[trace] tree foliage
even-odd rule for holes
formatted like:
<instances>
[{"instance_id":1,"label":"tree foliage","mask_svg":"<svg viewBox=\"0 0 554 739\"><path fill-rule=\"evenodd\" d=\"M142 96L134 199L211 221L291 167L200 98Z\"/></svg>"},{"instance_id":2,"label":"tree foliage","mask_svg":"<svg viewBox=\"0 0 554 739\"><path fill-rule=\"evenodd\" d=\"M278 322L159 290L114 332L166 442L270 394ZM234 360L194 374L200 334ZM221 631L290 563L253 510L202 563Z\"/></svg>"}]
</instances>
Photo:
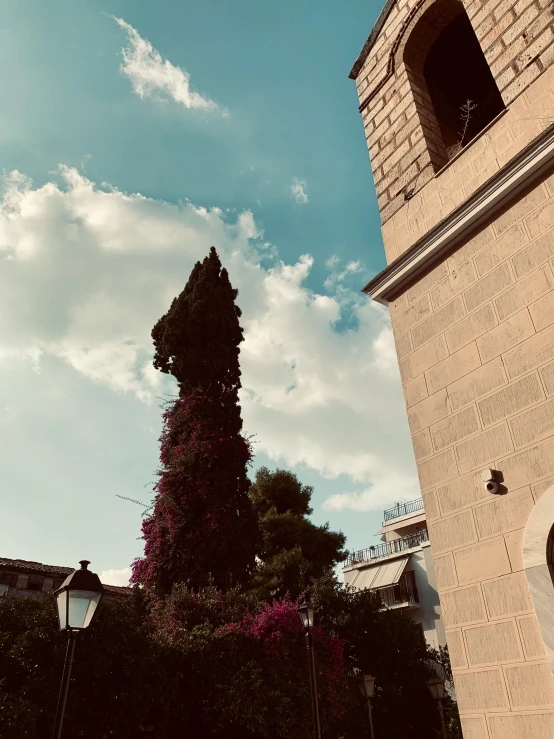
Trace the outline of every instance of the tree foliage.
<instances>
[{"instance_id":1,"label":"tree foliage","mask_svg":"<svg viewBox=\"0 0 554 739\"><path fill-rule=\"evenodd\" d=\"M239 347L244 335L239 324L240 310L235 304L236 294L213 246L209 256L196 264L184 289L152 331L156 351L153 365L174 376L179 386L179 397L166 408L161 443L160 468L153 511L143 522L144 556L133 564L133 581L160 597L167 595L173 584L182 582L196 590L212 581L220 588L225 589L248 581L254 564L257 528L248 491L247 466L252 456L250 443L240 433L242 425L238 396L240 386Z\"/></svg>"},{"instance_id":2,"label":"tree foliage","mask_svg":"<svg viewBox=\"0 0 554 739\"><path fill-rule=\"evenodd\" d=\"M330 531L328 524L316 526L307 517L313 512L310 503L313 488L301 484L295 474L285 470L269 471L265 466L257 471L255 480L250 489L250 495L257 518L260 532L260 548L258 552L258 563L253 580L253 587L261 599L288 597L296 599L307 590L313 580L321 577L330 572L333 567L345 557L344 547L345 539L343 533Z\"/></svg>"}]
</instances>

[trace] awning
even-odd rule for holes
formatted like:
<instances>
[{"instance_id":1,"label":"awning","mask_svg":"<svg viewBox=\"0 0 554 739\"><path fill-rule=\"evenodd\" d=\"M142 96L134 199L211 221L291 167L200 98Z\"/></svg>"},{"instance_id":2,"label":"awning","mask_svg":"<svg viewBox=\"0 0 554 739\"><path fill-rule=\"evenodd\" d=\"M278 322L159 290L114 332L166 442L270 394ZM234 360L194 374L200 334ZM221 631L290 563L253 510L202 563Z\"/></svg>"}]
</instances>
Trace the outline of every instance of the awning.
<instances>
[{"instance_id":1,"label":"awning","mask_svg":"<svg viewBox=\"0 0 554 739\"><path fill-rule=\"evenodd\" d=\"M358 575L352 583L357 589L372 589L381 588L397 584L404 570L409 559L410 555L408 555L397 559L360 570Z\"/></svg>"}]
</instances>

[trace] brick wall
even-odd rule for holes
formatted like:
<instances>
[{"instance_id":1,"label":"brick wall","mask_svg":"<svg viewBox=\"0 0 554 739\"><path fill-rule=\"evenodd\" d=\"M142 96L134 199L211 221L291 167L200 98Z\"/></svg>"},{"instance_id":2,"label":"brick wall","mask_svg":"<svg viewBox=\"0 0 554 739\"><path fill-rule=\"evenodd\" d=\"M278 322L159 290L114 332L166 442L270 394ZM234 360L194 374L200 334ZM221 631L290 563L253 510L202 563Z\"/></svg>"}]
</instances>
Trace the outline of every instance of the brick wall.
<instances>
[{"instance_id":1,"label":"brick wall","mask_svg":"<svg viewBox=\"0 0 554 739\"><path fill-rule=\"evenodd\" d=\"M382 220L384 224L396 213L407 206L403 193L406 188L419 190L432 180L438 160L432 146L433 120L422 115L422 105L416 106L416 96L423 98L423 109L429 102L424 99L427 94L417 74L411 74L404 64L404 48L414 26L426 11L447 14L453 12L453 0L398 0L393 6L366 60L356 78L356 83ZM550 0L465 0L464 5L505 103L509 107L554 61L554 17ZM428 47L424 44L422 54Z\"/></svg>"},{"instance_id":2,"label":"brick wall","mask_svg":"<svg viewBox=\"0 0 554 739\"><path fill-rule=\"evenodd\" d=\"M523 568L522 537L530 511L554 478L554 173L526 192L402 294L390 308L407 409L427 518L446 633L451 655L465 739L546 739L554 736L554 684ZM488 466L502 471L508 492L500 497L486 493L479 473Z\"/></svg>"}]
</instances>

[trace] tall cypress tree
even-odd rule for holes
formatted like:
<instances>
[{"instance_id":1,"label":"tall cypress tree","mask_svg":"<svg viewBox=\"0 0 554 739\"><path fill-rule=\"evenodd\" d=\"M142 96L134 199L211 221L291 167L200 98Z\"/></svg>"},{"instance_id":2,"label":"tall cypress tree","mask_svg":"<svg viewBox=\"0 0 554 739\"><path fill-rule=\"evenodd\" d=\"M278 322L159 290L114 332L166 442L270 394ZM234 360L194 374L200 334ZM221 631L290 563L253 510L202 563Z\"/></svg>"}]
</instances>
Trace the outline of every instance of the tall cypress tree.
<instances>
[{"instance_id":1,"label":"tall cypress tree","mask_svg":"<svg viewBox=\"0 0 554 739\"><path fill-rule=\"evenodd\" d=\"M254 564L257 533L256 521L248 494L250 483L247 476L247 466L252 456L250 444L241 434L242 422L238 400L240 384L239 347L244 337L239 322L241 312L235 301L239 291L232 288L227 271L223 268L214 246L207 257L196 264L182 293L174 299L169 310L157 323L151 333L155 347L154 366L177 379L180 397L165 410L161 442L160 467L153 513L142 523L145 546L144 558L134 561L133 580L161 596L168 593L175 582L183 582L196 591L211 581L221 589L246 583Z\"/></svg>"}]
</instances>

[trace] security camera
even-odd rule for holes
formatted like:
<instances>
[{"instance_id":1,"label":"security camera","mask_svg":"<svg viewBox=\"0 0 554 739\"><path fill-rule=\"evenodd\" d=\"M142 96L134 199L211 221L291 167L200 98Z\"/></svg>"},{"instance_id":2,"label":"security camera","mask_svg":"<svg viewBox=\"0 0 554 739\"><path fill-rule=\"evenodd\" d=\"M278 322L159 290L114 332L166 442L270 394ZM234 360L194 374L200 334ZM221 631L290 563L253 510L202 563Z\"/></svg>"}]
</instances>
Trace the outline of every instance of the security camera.
<instances>
[{"instance_id":1,"label":"security camera","mask_svg":"<svg viewBox=\"0 0 554 739\"><path fill-rule=\"evenodd\" d=\"M482 478L486 491L492 494L497 494L501 492L501 488L500 484L503 480L502 473L496 470L487 469L482 472Z\"/></svg>"}]
</instances>

